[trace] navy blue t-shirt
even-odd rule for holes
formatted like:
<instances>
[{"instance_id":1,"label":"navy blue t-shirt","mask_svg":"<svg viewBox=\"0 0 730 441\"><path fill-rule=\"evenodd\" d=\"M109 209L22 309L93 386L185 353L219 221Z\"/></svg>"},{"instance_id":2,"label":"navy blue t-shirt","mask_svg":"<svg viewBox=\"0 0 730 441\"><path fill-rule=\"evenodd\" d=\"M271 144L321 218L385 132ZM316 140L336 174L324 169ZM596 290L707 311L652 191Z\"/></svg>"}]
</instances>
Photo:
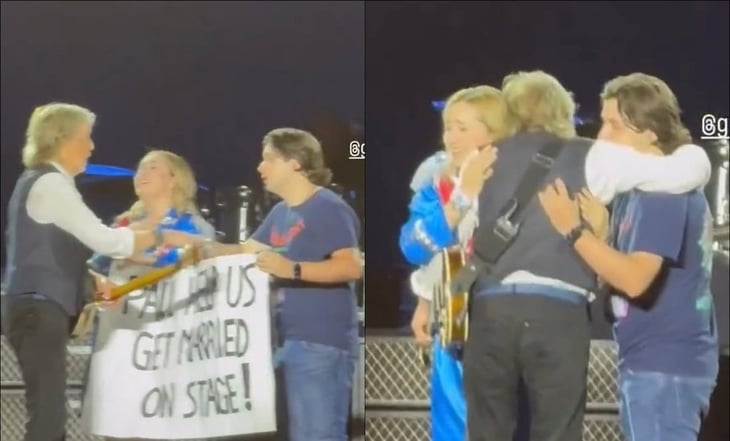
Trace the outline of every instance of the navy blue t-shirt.
<instances>
[{"instance_id":1,"label":"navy blue t-shirt","mask_svg":"<svg viewBox=\"0 0 730 441\"><path fill-rule=\"evenodd\" d=\"M713 299L710 289L713 256L712 243L712 217L704 194L699 191L678 195L633 191L619 197L615 202L612 223L614 246L624 253L643 252L664 257L663 267L652 286L639 298L624 302L615 302L614 312L618 319L613 331L619 347L619 366L637 371L651 371L677 375L716 377L718 368L718 346Z\"/></svg>"},{"instance_id":2,"label":"navy blue t-shirt","mask_svg":"<svg viewBox=\"0 0 730 441\"><path fill-rule=\"evenodd\" d=\"M306 201L298 206L289 207L283 201L274 206L263 222L253 235L252 239L277 249L287 258L296 262L321 262L330 257L333 252L343 249L358 247L359 221L354 211L340 196L328 189L322 188ZM357 306L353 283L345 283L324 285L296 282L300 286L279 288L279 294L282 298L279 307L280 331L285 339L317 343L350 350L357 336Z\"/></svg>"}]
</instances>

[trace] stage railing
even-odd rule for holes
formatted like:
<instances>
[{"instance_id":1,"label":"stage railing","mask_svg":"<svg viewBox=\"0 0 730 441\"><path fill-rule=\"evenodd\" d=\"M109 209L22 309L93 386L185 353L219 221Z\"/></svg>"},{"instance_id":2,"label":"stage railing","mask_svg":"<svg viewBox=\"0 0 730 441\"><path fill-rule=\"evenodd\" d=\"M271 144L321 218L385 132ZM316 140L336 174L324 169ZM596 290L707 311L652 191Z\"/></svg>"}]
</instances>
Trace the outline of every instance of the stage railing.
<instances>
[{"instance_id":1,"label":"stage railing","mask_svg":"<svg viewBox=\"0 0 730 441\"><path fill-rule=\"evenodd\" d=\"M365 398L366 420L366 440L371 441L430 441L429 408L429 370L421 361L419 351L410 336L398 335L392 329L367 332L365 349L366 365ZM615 343L609 340L592 340L591 345L587 389L587 414L584 426L584 441L622 441L618 420L617 351Z\"/></svg>"}]
</instances>

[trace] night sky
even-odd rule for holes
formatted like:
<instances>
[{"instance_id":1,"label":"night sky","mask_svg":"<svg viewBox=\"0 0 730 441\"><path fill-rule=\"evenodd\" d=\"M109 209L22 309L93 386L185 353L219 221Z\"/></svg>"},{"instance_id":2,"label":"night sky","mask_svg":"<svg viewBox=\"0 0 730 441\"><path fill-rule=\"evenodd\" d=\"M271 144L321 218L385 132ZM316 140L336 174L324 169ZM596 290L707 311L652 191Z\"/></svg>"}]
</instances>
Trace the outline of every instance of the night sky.
<instances>
[{"instance_id":1,"label":"night sky","mask_svg":"<svg viewBox=\"0 0 730 441\"><path fill-rule=\"evenodd\" d=\"M21 170L20 153L29 116L34 106L57 100L73 102L90 108L98 115L93 162L134 168L148 147L166 148L182 155L191 162L200 182L208 186L239 185L259 186L259 179L255 169L260 159L260 140L267 131L284 125L312 129L364 124L364 4L356 2L216 2L179 4L156 2L87 3L3 2L1 23L2 205L4 230L6 205L14 182ZM347 138L334 145L325 143L327 158L333 167L336 182L345 182L362 190L364 161L347 161Z\"/></svg>"},{"instance_id":2,"label":"night sky","mask_svg":"<svg viewBox=\"0 0 730 441\"><path fill-rule=\"evenodd\" d=\"M440 115L430 106L431 100L444 98L457 89L478 84L488 84L499 87L504 76L512 71L541 69L556 76L575 95L582 115L598 116L599 93L604 83L615 76L639 71L655 75L665 80L677 95L687 124L695 136L699 136L699 120L704 113L728 115L728 40L728 2L552 2L433 2L428 4L408 2L368 3L366 10L366 134L369 155L366 173L368 209L366 242L368 246L368 301L382 301L382 310L391 310L401 280L409 269L400 255L397 243L399 228L406 219L410 179L419 162L440 147ZM398 273L385 282L378 282L397 265ZM375 207L394 206L386 211ZM384 318L380 324L390 323L390 318Z\"/></svg>"},{"instance_id":3,"label":"night sky","mask_svg":"<svg viewBox=\"0 0 730 441\"><path fill-rule=\"evenodd\" d=\"M700 116L705 113L728 114L728 2L654 2L649 3L553 2L483 2L466 5L455 2L434 2L428 5L408 2L368 4L366 11L366 103L367 138L370 156L367 178L370 195L378 184L393 190L383 193L384 203L404 207L408 199L408 182L419 161L438 148L440 137L440 115L430 107L431 100L445 97L459 88L477 84L500 85L504 75L515 70L542 69L554 75L575 94L582 114L597 116L598 95L604 82L617 75L640 71L659 76L672 87L684 110L686 123L697 133ZM404 208L368 216L370 229L387 231L390 250L369 249L370 253L382 253L388 262L397 260L396 230L389 226L403 222Z\"/></svg>"},{"instance_id":4,"label":"night sky","mask_svg":"<svg viewBox=\"0 0 730 441\"><path fill-rule=\"evenodd\" d=\"M393 299L407 268L397 248L397 234L407 215L408 183L418 163L440 146L440 119L429 103L457 89L477 84L500 85L503 76L517 70L541 69L553 74L574 92L583 116L596 117L599 92L604 82L617 75L640 71L662 77L677 94L688 126L698 136L700 117L706 113L728 115L729 2L473 2L367 2L319 2L162 4L157 2L100 4L2 2L2 42L2 220L12 184L20 172L19 155L27 119L34 106L53 100L66 100L90 107L99 115L94 162L133 167L148 147L163 147L178 152L192 162L200 182L210 186L259 184L255 169L259 159L261 135L275 127L291 125L339 133L324 137L327 156L335 171L335 180L360 189L368 188L366 236L368 299ZM346 149L351 133L343 133L341 125L365 126L368 161L348 161Z\"/></svg>"}]
</instances>

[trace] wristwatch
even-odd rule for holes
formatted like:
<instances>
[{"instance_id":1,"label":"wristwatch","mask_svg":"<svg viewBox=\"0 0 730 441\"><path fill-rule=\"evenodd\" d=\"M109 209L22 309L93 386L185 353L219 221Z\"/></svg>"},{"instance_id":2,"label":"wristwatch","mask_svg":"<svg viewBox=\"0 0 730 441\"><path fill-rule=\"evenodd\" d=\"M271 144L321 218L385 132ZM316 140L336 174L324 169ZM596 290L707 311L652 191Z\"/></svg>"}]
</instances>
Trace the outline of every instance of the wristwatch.
<instances>
[{"instance_id":1,"label":"wristwatch","mask_svg":"<svg viewBox=\"0 0 730 441\"><path fill-rule=\"evenodd\" d=\"M581 223L575 227L564 236L564 239L573 247L577 241L582 235L586 228L586 226L582 223Z\"/></svg>"},{"instance_id":2,"label":"wristwatch","mask_svg":"<svg viewBox=\"0 0 730 441\"><path fill-rule=\"evenodd\" d=\"M294 272L294 279L297 280L301 280L301 266L299 262L295 263L293 268Z\"/></svg>"}]
</instances>

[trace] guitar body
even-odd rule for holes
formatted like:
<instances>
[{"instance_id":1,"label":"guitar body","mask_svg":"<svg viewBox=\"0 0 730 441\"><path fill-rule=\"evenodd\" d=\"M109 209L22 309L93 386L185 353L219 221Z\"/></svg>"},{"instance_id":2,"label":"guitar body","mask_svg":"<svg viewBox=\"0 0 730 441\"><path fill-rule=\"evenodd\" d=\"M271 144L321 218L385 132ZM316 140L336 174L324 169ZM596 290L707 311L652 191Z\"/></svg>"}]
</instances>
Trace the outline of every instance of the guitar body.
<instances>
[{"instance_id":1,"label":"guitar body","mask_svg":"<svg viewBox=\"0 0 730 441\"><path fill-rule=\"evenodd\" d=\"M433 303L434 309L436 330L438 334L440 344L459 358L468 334L468 292L453 293L450 288L452 279L466 263L466 256L461 248L443 250L441 254L443 271L441 282L436 290Z\"/></svg>"}]
</instances>

